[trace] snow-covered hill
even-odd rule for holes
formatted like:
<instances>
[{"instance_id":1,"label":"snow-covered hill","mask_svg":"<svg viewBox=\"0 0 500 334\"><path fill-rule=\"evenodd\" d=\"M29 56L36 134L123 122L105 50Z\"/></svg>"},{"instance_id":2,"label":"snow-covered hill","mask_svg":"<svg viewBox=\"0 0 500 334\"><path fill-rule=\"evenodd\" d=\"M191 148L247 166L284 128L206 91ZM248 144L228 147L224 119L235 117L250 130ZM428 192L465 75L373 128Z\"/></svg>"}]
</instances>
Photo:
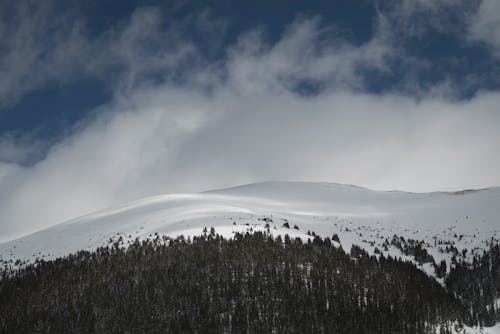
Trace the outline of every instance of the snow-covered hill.
<instances>
[{"instance_id":1,"label":"snow-covered hill","mask_svg":"<svg viewBox=\"0 0 500 334\"><path fill-rule=\"evenodd\" d=\"M349 250L354 243L372 253L377 253L376 248L384 253L402 257L418 263L413 257L404 255L401 250L392 240L414 240L422 243L437 263L443 259L450 263L452 256L465 253L465 258L488 247L488 243L500 237L500 188L451 192L418 193L375 191L360 187L340 184L289 182L266 182L195 194L173 194L146 198L93 213L46 229L21 238L0 244L0 264L16 267L16 259L28 264L38 258L50 259L67 255L82 250L91 250L122 238L124 245L138 238L154 238L157 234L161 235L190 237L202 234L205 228L209 230L213 227L217 233L230 237L236 232L265 230L277 234L308 239L312 233L326 238L337 234L344 249ZM489 328L464 328L456 333L500 333L500 325ZM419 263L420 268L431 275L435 275L434 267L429 263Z\"/></svg>"},{"instance_id":2,"label":"snow-covered hill","mask_svg":"<svg viewBox=\"0 0 500 334\"><path fill-rule=\"evenodd\" d=\"M437 262L443 259L450 260L451 254L439 251L452 244L460 251L467 248L469 257L473 249L482 250L492 238L498 238L500 234L500 187L474 191L421 193L375 191L360 187L340 184L289 182L266 182L196 194L174 194L146 198L90 214L46 229L18 239L0 244L0 260L7 261L20 259L30 262L37 258L45 259L63 256L81 250L91 250L122 237L125 243L138 237L144 238L158 234L194 236L201 234L204 228L214 227L217 233L229 236L238 231L264 230L267 223L271 232L275 234L288 234L294 237L308 238L307 230L324 237L338 234L342 247L348 251L352 244L357 244L371 252L381 247L386 239L390 241L395 236L424 241L429 251ZM396 247L389 246L385 253L402 255ZM431 268L424 265L423 269L431 273Z\"/></svg>"}]
</instances>

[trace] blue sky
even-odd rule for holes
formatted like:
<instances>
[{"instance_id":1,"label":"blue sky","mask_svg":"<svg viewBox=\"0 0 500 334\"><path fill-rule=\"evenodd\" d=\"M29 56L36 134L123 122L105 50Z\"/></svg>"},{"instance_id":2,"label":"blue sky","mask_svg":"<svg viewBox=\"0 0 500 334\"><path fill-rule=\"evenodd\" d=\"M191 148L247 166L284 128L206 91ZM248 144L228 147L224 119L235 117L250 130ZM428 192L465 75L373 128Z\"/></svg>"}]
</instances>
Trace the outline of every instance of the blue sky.
<instances>
[{"instance_id":1,"label":"blue sky","mask_svg":"<svg viewBox=\"0 0 500 334\"><path fill-rule=\"evenodd\" d=\"M500 185L500 168L498 122L500 118L500 4L497 0L307 1L69 1L4 1L0 5L0 239L26 233L106 206L144 196L177 191L198 191L250 182L279 179L352 183L380 189L427 191Z\"/></svg>"}]
</instances>

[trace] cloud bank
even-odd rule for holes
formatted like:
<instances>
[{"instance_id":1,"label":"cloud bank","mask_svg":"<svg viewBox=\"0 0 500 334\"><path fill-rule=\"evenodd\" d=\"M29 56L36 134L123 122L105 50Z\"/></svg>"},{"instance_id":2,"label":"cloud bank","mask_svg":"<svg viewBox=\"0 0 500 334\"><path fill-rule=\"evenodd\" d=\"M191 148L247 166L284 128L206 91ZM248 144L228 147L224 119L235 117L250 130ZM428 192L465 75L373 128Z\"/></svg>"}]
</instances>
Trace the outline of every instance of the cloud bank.
<instances>
[{"instance_id":1,"label":"cloud bank","mask_svg":"<svg viewBox=\"0 0 500 334\"><path fill-rule=\"evenodd\" d=\"M160 28L163 24L161 14L153 8L143 8L136 11L123 26L112 28L102 39L82 42L82 49L96 56L87 68L98 73L117 64L127 69L117 74L113 86L113 100L100 107L73 129L69 135L51 147L45 157L32 166L24 166L15 162L31 152L28 144L7 139L0 141L0 238L7 239L37 230L113 204L155 194L198 191L258 181L277 180L325 181L355 184L380 189L396 189L423 191L483 187L500 184L499 123L500 92L482 92L469 100L456 100L439 87L422 92L416 98L403 91L374 95L364 89L372 74L390 71L390 63L407 55L398 47L381 17L373 38L358 46L342 38L333 27L325 26L318 17L302 17L291 23L278 41L270 43L261 28L246 32L225 50L223 60L205 61L195 43L180 38L183 30L176 25L166 32ZM147 41L160 43L154 49L142 46ZM96 50L102 45L111 51L101 54ZM171 43L158 42L168 37Z\"/></svg>"}]
</instances>

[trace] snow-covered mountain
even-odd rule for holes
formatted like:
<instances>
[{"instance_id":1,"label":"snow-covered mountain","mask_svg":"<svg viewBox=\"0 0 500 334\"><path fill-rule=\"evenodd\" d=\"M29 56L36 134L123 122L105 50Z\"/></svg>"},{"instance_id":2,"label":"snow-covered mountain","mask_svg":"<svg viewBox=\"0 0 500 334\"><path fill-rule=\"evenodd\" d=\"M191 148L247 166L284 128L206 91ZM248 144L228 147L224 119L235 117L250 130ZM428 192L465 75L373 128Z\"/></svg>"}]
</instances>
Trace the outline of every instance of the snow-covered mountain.
<instances>
[{"instance_id":1,"label":"snow-covered mountain","mask_svg":"<svg viewBox=\"0 0 500 334\"><path fill-rule=\"evenodd\" d=\"M386 240L391 241L396 236L425 242L426 247L437 262L444 258L449 262L453 253L442 250L452 246L461 253L465 249L469 250L465 256L470 256L474 250L483 250L493 238L498 239L500 234L500 188L452 192L414 193L395 191L376 191L356 186L324 183L282 182L265 182L196 194L173 194L146 198L96 212L46 229L21 238L0 244L0 260L4 262L17 259L30 262L38 258L48 259L63 256L81 250L90 250L109 244L110 240L116 240L121 236L125 243L138 238L146 238L159 234L192 236L202 234L204 228L214 227L217 233L229 237L236 232L270 229L273 234L288 234L292 237L309 238L308 230L324 237L338 235L342 246L347 252L354 243L371 252L378 248L390 254L406 257L393 245L387 246ZM421 268L432 274L432 269L424 264Z\"/></svg>"},{"instance_id":2,"label":"snow-covered mountain","mask_svg":"<svg viewBox=\"0 0 500 334\"><path fill-rule=\"evenodd\" d=\"M23 263L30 263L38 259L51 259L64 256L82 250L92 250L119 240L125 245L136 239L153 238L159 235L194 237L213 227L216 233L231 237L235 232L268 231L275 235L287 235L306 239L315 234L324 237L338 236L341 246L348 252L352 245L358 245L373 254L381 252L413 261L422 269L439 280L432 262L418 260L410 254L405 254L399 242L422 245L437 264L443 259L450 265L453 257L470 258L474 252L482 253L492 240L498 241L500 234L500 188L493 188L452 192L412 193L397 191L376 191L356 186L324 183L282 182L266 182L194 194L173 194L146 198L96 212L46 229L21 238L0 244L0 263L14 268ZM500 333L500 323L493 327L483 329L465 327L455 333Z\"/></svg>"}]
</instances>

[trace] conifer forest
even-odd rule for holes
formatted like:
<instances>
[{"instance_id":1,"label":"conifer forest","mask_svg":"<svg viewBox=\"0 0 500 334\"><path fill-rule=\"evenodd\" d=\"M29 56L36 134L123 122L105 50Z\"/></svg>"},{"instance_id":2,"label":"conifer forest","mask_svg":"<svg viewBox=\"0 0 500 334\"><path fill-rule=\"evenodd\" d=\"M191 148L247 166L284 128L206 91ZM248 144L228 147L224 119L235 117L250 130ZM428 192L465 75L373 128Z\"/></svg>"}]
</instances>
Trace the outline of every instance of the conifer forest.
<instances>
[{"instance_id":1,"label":"conifer forest","mask_svg":"<svg viewBox=\"0 0 500 334\"><path fill-rule=\"evenodd\" d=\"M42 261L14 270L4 270L0 282L0 333L354 333L418 333L451 332L452 326L494 324L500 314L494 303L500 292L500 248L494 246L471 264L457 264L446 277L444 286L418 269L413 263L381 254L371 256L361 248L353 247L348 254L329 238L314 237L307 242L260 232L237 234L231 239L224 239L213 231L193 239L160 237L135 242L126 248L116 242L92 252L84 251L56 260Z\"/></svg>"}]
</instances>

